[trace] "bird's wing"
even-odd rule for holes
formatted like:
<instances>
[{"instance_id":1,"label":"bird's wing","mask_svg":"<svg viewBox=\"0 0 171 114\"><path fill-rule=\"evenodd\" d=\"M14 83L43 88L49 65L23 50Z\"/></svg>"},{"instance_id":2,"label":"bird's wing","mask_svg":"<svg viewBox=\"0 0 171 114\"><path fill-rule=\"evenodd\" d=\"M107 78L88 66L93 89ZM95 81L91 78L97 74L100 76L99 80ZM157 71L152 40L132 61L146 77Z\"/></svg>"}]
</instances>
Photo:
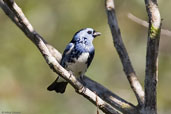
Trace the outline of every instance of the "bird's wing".
<instances>
[{"instance_id":1,"label":"bird's wing","mask_svg":"<svg viewBox=\"0 0 171 114\"><path fill-rule=\"evenodd\" d=\"M89 52L89 55L88 59L86 63L87 63L87 68L88 68L92 61L93 60L95 51L94 48Z\"/></svg>"},{"instance_id":2,"label":"bird's wing","mask_svg":"<svg viewBox=\"0 0 171 114\"><path fill-rule=\"evenodd\" d=\"M64 68L65 64L64 66L65 61L70 53L71 53L72 48L73 50L74 44L73 43L69 43L66 47L63 53L61 63L60 63Z\"/></svg>"}]
</instances>

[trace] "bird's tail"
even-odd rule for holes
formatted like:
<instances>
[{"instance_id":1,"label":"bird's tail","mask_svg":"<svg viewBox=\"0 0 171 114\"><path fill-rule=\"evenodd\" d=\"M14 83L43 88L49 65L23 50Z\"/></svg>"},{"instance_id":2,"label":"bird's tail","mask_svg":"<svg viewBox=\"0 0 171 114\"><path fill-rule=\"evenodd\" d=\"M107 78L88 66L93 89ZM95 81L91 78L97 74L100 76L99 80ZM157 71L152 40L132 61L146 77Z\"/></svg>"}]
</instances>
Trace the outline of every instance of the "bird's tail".
<instances>
[{"instance_id":1,"label":"bird's tail","mask_svg":"<svg viewBox=\"0 0 171 114\"><path fill-rule=\"evenodd\" d=\"M47 88L49 91L53 91L53 90L57 92L58 93L64 93L68 82L57 82L58 78Z\"/></svg>"}]
</instances>

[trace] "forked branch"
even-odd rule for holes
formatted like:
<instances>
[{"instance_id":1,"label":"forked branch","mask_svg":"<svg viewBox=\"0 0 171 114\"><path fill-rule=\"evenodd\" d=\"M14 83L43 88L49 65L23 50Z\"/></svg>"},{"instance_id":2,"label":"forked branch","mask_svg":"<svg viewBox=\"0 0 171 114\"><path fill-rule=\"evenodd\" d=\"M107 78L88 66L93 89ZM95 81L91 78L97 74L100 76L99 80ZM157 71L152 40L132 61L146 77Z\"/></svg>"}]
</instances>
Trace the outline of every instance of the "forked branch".
<instances>
[{"instance_id":1,"label":"forked branch","mask_svg":"<svg viewBox=\"0 0 171 114\"><path fill-rule=\"evenodd\" d=\"M124 71L126 75L131 87L134 92L138 102L139 106L142 106L144 102L144 92L140 83L137 78L136 74L134 70L129 57L126 49L122 40L121 34L120 31L117 20L115 12L114 1L112 0L106 0L106 10L108 19L108 23L110 27L110 28L113 38L114 45L118 53L123 66Z\"/></svg>"}]
</instances>

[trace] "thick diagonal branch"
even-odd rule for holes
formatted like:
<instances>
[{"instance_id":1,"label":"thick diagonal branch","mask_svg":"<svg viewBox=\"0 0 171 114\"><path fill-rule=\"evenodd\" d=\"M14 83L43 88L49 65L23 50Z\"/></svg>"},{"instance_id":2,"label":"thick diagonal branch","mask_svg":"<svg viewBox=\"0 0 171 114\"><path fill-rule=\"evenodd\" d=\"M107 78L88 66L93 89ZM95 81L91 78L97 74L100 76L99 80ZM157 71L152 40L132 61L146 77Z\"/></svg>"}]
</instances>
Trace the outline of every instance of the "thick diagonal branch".
<instances>
[{"instance_id":1,"label":"thick diagonal branch","mask_svg":"<svg viewBox=\"0 0 171 114\"><path fill-rule=\"evenodd\" d=\"M131 62L128 55L127 51L122 40L122 39L119 27L118 25L116 16L114 6L114 1L112 0L106 0L106 10L108 18L108 23L110 27L111 31L113 37L114 45L118 53L123 66L124 71L126 75L131 87L135 94L138 101L139 105L142 105L144 101L144 92L140 83L137 78L136 74L131 64Z\"/></svg>"},{"instance_id":2,"label":"thick diagonal branch","mask_svg":"<svg viewBox=\"0 0 171 114\"><path fill-rule=\"evenodd\" d=\"M145 85L145 104L144 108L146 112L146 114L156 114L157 112L157 103L156 99L157 91L158 71L158 60L159 44L160 36L161 26L161 22L160 13L158 9L158 7L157 0L145 0L146 9L148 14L149 20L148 37L147 42L147 46L146 63L146 68Z\"/></svg>"},{"instance_id":3,"label":"thick diagonal branch","mask_svg":"<svg viewBox=\"0 0 171 114\"><path fill-rule=\"evenodd\" d=\"M23 31L28 37L38 48L42 54L46 61L50 67L55 72L61 76L65 79L75 88L78 93L84 96L89 100L96 105L98 105L99 108L106 113L113 114L118 114L118 112L111 106L104 101L93 92L89 89L85 87L72 75L59 64L55 58L51 53L47 47L46 44L47 44L43 39L38 33L34 31L33 27L31 25L25 17L21 10L14 1L10 0L5 3L1 0L0 1L0 5L1 7L5 12Z\"/></svg>"},{"instance_id":4,"label":"thick diagonal branch","mask_svg":"<svg viewBox=\"0 0 171 114\"><path fill-rule=\"evenodd\" d=\"M38 48L42 54L48 64L56 73L61 75L64 78L76 89L78 93L82 95L92 102L92 103L96 105L98 104L98 107L104 112L110 114L115 114L119 112L115 110L115 108L120 111L124 113L130 113L130 110L134 112L136 112L137 111L134 105L131 104L119 97L114 94L104 87L98 83L88 78L85 78L85 82L86 84L85 86L80 83L77 79L62 67L60 66L58 62L59 62L61 58L61 54L52 46L47 43L33 28L32 26L27 19L20 8L18 6L13 0L0 0L0 5L3 10L9 17L25 34Z\"/></svg>"}]
</instances>

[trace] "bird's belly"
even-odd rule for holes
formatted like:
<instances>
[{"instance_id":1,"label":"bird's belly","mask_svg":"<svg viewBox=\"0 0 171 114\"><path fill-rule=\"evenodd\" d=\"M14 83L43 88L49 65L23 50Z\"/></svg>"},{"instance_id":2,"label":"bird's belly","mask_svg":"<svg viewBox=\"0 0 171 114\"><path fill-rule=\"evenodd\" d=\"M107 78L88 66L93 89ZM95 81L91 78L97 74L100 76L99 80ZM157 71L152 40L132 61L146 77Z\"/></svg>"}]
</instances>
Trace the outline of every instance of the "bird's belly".
<instances>
[{"instance_id":1,"label":"bird's belly","mask_svg":"<svg viewBox=\"0 0 171 114\"><path fill-rule=\"evenodd\" d=\"M75 75L77 77L81 76L82 74L83 76L87 69L87 62L89 55L89 53L83 53L77 58L79 59L74 59L74 62L73 63L69 63L68 66L68 68L67 69L71 71L72 71L73 75Z\"/></svg>"}]
</instances>

